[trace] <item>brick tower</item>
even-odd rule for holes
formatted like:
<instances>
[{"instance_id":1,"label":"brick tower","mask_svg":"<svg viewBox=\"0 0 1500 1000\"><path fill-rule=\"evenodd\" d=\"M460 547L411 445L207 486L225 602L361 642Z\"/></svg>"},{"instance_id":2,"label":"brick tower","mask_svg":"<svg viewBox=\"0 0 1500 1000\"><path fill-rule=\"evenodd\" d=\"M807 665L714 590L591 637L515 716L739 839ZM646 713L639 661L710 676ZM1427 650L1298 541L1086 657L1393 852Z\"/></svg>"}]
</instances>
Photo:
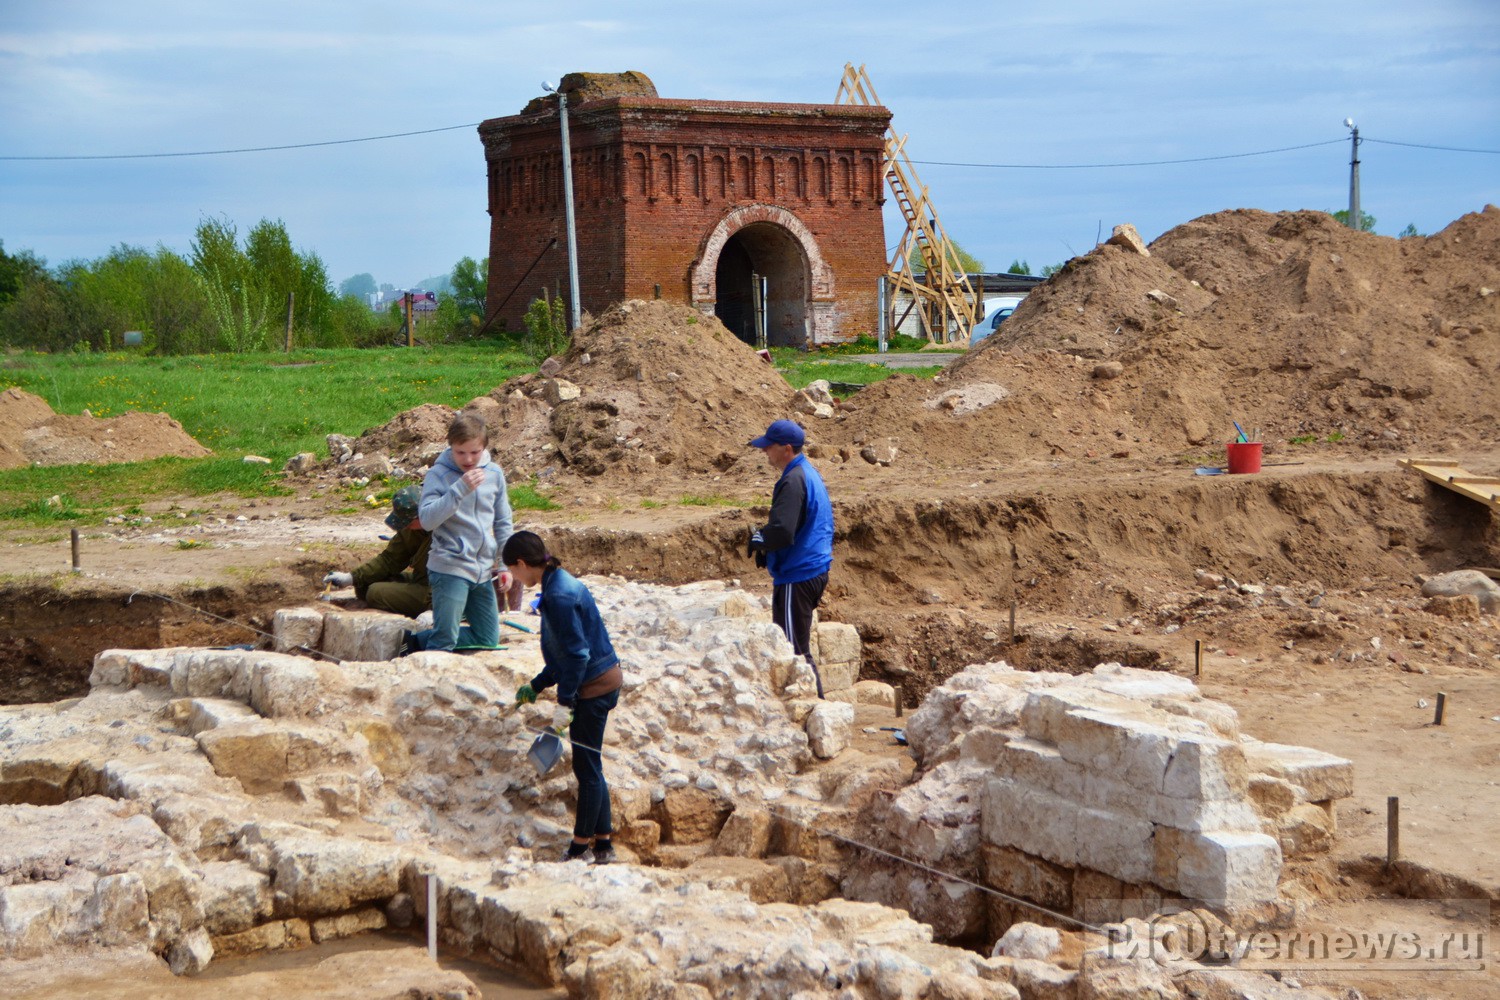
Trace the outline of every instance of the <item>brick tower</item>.
<instances>
[{"instance_id":1,"label":"brick tower","mask_svg":"<svg viewBox=\"0 0 1500 1000\"><path fill-rule=\"evenodd\" d=\"M884 107L663 99L643 74L569 74L561 83L568 100L581 305L594 315L620 300L658 298L690 303L748 342L755 342L753 285L764 278L766 335L771 346L805 346L844 340L876 329L878 280L886 272L882 156L889 113ZM487 120L478 127L486 154L491 225L487 311L511 330L520 330L527 305L544 289L569 294L560 133L556 98L538 98L518 115Z\"/></svg>"}]
</instances>

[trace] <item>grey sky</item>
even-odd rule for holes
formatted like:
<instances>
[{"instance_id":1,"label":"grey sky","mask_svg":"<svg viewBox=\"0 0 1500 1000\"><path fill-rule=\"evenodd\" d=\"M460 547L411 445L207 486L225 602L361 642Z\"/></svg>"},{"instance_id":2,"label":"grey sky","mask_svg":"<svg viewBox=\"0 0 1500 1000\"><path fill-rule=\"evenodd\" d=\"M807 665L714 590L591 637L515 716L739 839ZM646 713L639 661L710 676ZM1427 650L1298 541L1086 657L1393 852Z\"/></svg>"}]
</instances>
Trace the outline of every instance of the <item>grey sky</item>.
<instances>
[{"instance_id":1,"label":"grey sky","mask_svg":"<svg viewBox=\"0 0 1500 1000\"><path fill-rule=\"evenodd\" d=\"M994 271L1025 258L1035 270L1086 250L1116 223L1133 222L1148 240L1198 215L1229 208L1346 208L1350 148L1341 120L1351 115L1362 129L1362 205L1386 235L1413 223L1426 233L1500 198L1500 155L1418 149L1374 140L1500 151L1500 5L1490 0L1264 0L1258 3L1100 2L935 6L907 3L600 3L363 3L266 0L235 6L180 0L9 0L0 14L0 157L178 152L327 141L463 124L517 112L548 81L572 70L643 70L665 97L800 102L832 101L845 61L865 64L950 234ZM0 238L9 252L29 248L52 263L100 256L119 243L186 251L200 217L221 214L246 231L262 217L283 220L297 246L320 253L335 283L360 271L399 285L449 271L458 257L486 255L487 229L482 148L472 128L423 136L280 152L132 160L0 161ZM1218 156L1345 139L1274 155L1165 166L1085 169L1000 169L936 164L1100 164ZM887 227L894 245L898 218L888 203Z\"/></svg>"}]
</instances>

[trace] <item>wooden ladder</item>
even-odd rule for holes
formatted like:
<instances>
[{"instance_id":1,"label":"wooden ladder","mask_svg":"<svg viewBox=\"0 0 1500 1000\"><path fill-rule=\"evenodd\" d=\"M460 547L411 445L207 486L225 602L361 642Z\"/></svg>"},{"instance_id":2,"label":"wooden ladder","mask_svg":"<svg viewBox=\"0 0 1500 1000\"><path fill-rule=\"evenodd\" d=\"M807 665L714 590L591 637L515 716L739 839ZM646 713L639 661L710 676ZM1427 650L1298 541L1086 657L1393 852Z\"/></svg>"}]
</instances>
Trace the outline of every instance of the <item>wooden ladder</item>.
<instances>
[{"instance_id":1,"label":"wooden ladder","mask_svg":"<svg viewBox=\"0 0 1500 1000\"><path fill-rule=\"evenodd\" d=\"M889 263L887 276L893 293L904 290L913 299L925 337L932 343L966 345L982 305L958 259L958 254L939 221L926 186L922 184L904 148L907 136L898 136L888 127L885 140L884 177L907 227ZM834 103L880 106L880 101L864 67L847 63ZM926 272L920 276L910 266L914 250L921 258ZM887 303L888 310L894 311L894 303Z\"/></svg>"}]
</instances>

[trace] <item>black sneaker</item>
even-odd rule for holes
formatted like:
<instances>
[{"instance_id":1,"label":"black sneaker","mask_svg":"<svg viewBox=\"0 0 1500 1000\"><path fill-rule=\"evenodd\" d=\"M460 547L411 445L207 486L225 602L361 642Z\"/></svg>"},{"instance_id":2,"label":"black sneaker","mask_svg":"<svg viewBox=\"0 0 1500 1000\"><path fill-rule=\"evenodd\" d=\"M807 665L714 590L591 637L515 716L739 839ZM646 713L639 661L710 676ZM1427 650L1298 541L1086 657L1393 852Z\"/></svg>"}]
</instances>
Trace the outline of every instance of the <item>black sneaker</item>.
<instances>
[{"instance_id":1,"label":"black sneaker","mask_svg":"<svg viewBox=\"0 0 1500 1000\"><path fill-rule=\"evenodd\" d=\"M415 633L411 631L404 631L398 652L396 657L404 657L420 650L415 640Z\"/></svg>"},{"instance_id":2,"label":"black sneaker","mask_svg":"<svg viewBox=\"0 0 1500 1000\"><path fill-rule=\"evenodd\" d=\"M580 861L586 864L594 861L594 855L588 846L572 844L570 843L563 855L559 860L564 863Z\"/></svg>"},{"instance_id":3,"label":"black sneaker","mask_svg":"<svg viewBox=\"0 0 1500 1000\"><path fill-rule=\"evenodd\" d=\"M617 855L611 844L606 844L602 845L596 845L593 851L593 864L598 865L609 864L614 863L617 859Z\"/></svg>"}]
</instances>

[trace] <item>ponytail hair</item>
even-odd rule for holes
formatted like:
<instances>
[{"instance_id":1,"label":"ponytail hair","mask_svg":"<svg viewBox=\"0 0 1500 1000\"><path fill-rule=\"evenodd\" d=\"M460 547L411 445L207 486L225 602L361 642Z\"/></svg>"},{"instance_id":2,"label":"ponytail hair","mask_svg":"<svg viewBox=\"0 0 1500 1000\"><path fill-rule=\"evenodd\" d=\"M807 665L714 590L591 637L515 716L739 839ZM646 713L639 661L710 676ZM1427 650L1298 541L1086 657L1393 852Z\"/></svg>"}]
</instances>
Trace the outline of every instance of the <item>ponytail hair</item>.
<instances>
[{"instance_id":1,"label":"ponytail hair","mask_svg":"<svg viewBox=\"0 0 1500 1000\"><path fill-rule=\"evenodd\" d=\"M502 564L508 566L523 563L532 567L542 567L559 568L562 564L556 557L547 553L545 545L539 535L529 531L517 531L510 536L502 549L501 558Z\"/></svg>"}]
</instances>

